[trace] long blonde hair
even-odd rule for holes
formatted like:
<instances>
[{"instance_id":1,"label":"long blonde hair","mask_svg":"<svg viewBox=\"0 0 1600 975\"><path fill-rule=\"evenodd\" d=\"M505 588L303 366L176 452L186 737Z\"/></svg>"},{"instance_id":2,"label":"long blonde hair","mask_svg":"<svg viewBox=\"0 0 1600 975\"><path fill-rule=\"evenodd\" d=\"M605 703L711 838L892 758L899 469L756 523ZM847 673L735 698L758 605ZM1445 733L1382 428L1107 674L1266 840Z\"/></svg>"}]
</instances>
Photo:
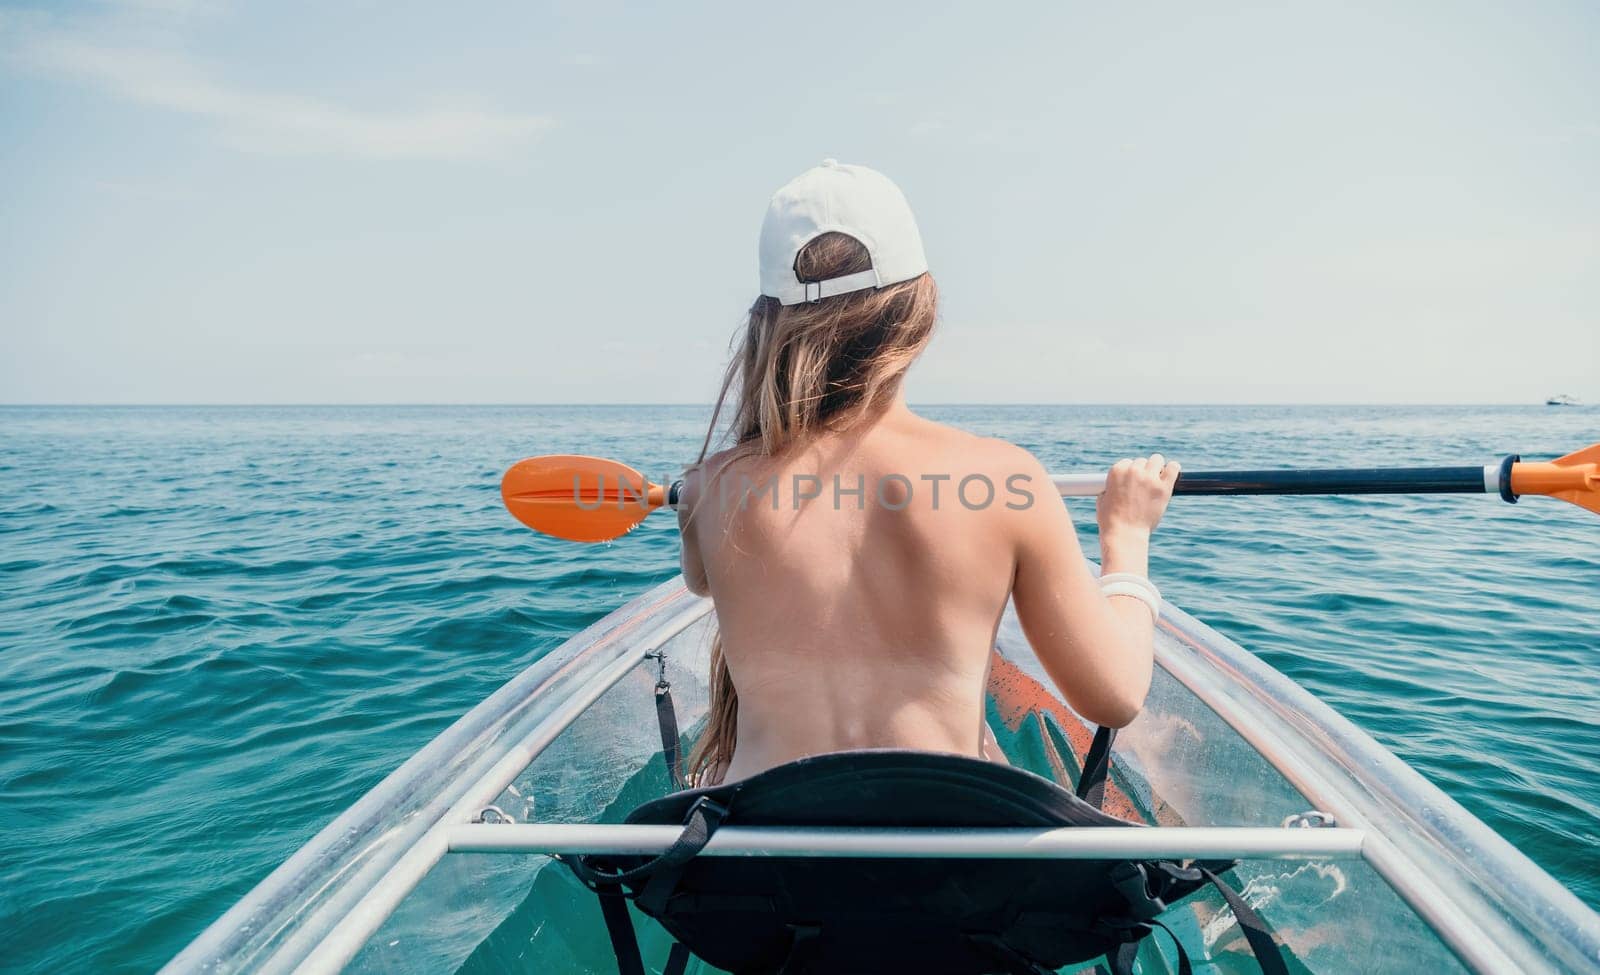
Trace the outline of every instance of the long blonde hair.
<instances>
[{"instance_id":1,"label":"long blonde hair","mask_svg":"<svg viewBox=\"0 0 1600 975\"><path fill-rule=\"evenodd\" d=\"M891 402L904 373L930 341L936 317L937 288L930 274L904 282L787 307L767 295L757 299L725 375L697 464L704 462L729 394L734 393L729 435L733 442L729 456L776 456L827 431L842 430L874 415ZM711 652L710 707L707 724L689 758L689 776L700 785L719 780L733 754L737 733L738 697L727 666L720 632L714 636ZM806 245L796 259L796 274L801 281L819 281L871 269L871 257L862 243L842 233L824 233Z\"/></svg>"}]
</instances>

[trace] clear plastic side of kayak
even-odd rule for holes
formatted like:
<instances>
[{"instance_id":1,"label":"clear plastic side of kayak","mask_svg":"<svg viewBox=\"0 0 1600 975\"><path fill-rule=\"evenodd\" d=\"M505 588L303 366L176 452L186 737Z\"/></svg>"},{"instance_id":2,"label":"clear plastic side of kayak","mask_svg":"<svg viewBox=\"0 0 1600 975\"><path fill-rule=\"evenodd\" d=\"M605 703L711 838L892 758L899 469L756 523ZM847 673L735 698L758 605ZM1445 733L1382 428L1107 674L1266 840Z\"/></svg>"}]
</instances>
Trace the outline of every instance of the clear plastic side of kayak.
<instances>
[{"instance_id":1,"label":"clear plastic side of kayak","mask_svg":"<svg viewBox=\"0 0 1600 975\"><path fill-rule=\"evenodd\" d=\"M640 802L670 790L655 715L656 662L643 653L661 648L679 721L689 741L705 717L709 608L669 582L552 652L432 743L275 873L174 962L172 971L288 970L309 958L314 971L345 961L357 972L613 972L616 968L595 901L559 863L541 855L444 853L439 838L456 823L501 817L519 822L616 822ZM1169 606L1157 640L1158 673L1144 713L1118 736L1109 808L1165 826L1280 826L1286 818L1319 810L1367 833L1364 860L1247 862L1229 875L1288 948L1292 971L1452 971L1467 957L1478 970L1597 970L1600 920L1532 863L1331 710L1227 639ZM988 719L1013 762L1070 786L1087 729L1060 703L1009 615L1001 629ZM1194 955L1211 960L1214 972L1256 971L1231 916L1214 896L1196 896L1164 917ZM636 915L647 966L659 966L669 945L659 927ZM1146 943L1142 971L1176 970L1163 935Z\"/></svg>"},{"instance_id":2,"label":"clear plastic side of kayak","mask_svg":"<svg viewBox=\"0 0 1600 975\"><path fill-rule=\"evenodd\" d=\"M509 972L614 973L616 964L594 895L576 882L566 868L545 855L451 854L407 898L352 962L351 972L416 973L454 971L488 974ZM493 804L518 822L621 822L633 807L673 789L664 761L656 714L655 689L661 670L657 661L643 659L525 768ZM710 615L663 645L671 698L682 728L689 732L703 725L708 703ZM659 968L671 943L649 919L636 914L636 926L648 964ZM440 931L439 907L452 904L451 931ZM474 863L454 868L455 859Z\"/></svg>"},{"instance_id":3,"label":"clear plastic side of kayak","mask_svg":"<svg viewBox=\"0 0 1600 975\"><path fill-rule=\"evenodd\" d=\"M588 709L594 689L608 686L617 668L632 670L644 652L706 614L707 605L672 581L646 592L552 650L448 728L321 831L227 911L163 968L163 973L286 972L309 969L335 970L368 940L367 932L388 916L396 899L415 901L425 893L411 890L424 877L426 901L435 907L472 896L468 887L440 896L446 877L463 871L442 850L442 828L471 815L467 811L493 803L505 787L576 714ZM522 877L510 863L490 869L491 876ZM414 970L439 971L425 957ZM606 707L612 721L635 720Z\"/></svg>"},{"instance_id":4,"label":"clear plastic side of kayak","mask_svg":"<svg viewBox=\"0 0 1600 975\"><path fill-rule=\"evenodd\" d=\"M1364 830L1363 861L1412 913L1416 914L1455 955L1477 971L1555 971L1600 972L1600 917L1521 853L1399 759L1315 697L1230 640L1175 607L1166 606L1158 637L1157 660L1162 674L1192 697L1197 711L1211 715L1221 733L1274 769L1312 808L1331 814L1339 825ZM1138 720L1120 740L1126 765L1139 770L1163 793L1179 796L1184 752L1156 733L1161 722ZM1211 794L1227 784L1231 770L1207 742L1195 758L1217 775ZM1181 712L1188 705L1156 703L1149 709L1152 716ZM1033 659L1018 636L1006 644L1028 661ZM1397 968L1409 959L1392 957L1387 965ZM1373 924L1371 915L1354 923Z\"/></svg>"}]
</instances>

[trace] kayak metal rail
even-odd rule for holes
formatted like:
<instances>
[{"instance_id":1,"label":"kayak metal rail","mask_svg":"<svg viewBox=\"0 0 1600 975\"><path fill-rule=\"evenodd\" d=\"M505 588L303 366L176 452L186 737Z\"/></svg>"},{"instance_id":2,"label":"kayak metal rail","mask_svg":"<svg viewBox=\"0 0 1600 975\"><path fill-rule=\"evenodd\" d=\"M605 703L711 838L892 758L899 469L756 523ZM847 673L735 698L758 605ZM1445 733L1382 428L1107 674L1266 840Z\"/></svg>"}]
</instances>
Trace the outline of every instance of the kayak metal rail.
<instances>
[{"instance_id":1,"label":"kayak metal rail","mask_svg":"<svg viewBox=\"0 0 1600 975\"><path fill-rule=\"evenodd\" d=\"M718 857L757 856L872 859L908 857L947 859L1361 859L1365 831L1347 828L1246 827L1113 827L942 829L927 828L757 827L728 826L717 830L699 855ZM680 826L646 825L544 824L458 824L447 831L448 851L454 853L589 854L659 854L670 848L683 832Z\"/></svg>"}]
</instances>

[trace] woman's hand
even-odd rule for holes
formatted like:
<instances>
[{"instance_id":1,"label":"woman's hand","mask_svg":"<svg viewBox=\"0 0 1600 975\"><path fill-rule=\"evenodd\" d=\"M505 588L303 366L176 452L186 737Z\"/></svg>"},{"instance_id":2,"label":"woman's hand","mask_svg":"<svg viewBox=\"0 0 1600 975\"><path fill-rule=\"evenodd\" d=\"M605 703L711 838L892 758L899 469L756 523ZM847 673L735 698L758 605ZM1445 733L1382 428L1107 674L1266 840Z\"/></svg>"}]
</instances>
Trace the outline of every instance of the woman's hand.
<instances>
[{"instance_id":1,"label":"woman's hand","mask_svg":"<svg viewBox=\"0 0 1600 975\"><path fill-rule=\"evenodd\" d=\"M1157 452L1148 458L1119 460L1110 470L1104 491L1097 500L1097 514L1102 542L1130 541L1136 543L1146 542L1164 514L1180 470L1179 463L1167 461Z\"/></svg>"}]
</instances>

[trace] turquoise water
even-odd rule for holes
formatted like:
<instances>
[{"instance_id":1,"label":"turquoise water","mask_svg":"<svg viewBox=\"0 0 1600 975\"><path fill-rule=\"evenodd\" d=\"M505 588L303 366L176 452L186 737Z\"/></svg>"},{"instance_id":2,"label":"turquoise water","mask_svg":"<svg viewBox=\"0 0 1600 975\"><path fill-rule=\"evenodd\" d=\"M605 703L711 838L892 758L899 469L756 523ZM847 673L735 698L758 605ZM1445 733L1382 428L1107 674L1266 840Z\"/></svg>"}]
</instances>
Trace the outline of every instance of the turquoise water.
<instances>
[{"instance_id":1,"label":"turquoise water","mask_svg":"<svg viewBox=\"0 0 1600 975\"><path fill-rule=\"evenodd\" d=\"M618 456L663 476L694 455L703 409L640 407L405 408L0 408L0 969L19 972L148 971L159 965L325 823L461 713L567 635L676 569L673 522L659 517L615 545L584 547L540 538L516 526L498 505L499 473L529 453L580 452ZM1156 544L1154 574L1171 599L1255 651L1381 740L1595 905L1600 894L1600 519L1571 506L1533 498L1513 507L1483 497L1339 499L1188 499L1175 502ZM1227 466L1482 463L1510 450L1545 458L1600 439L1600 413L1538 408L945 407L926 411L940 419L1027 445L1058 470L1101 466L1130 451L1160 449L1195 469ZM1092 505L1073 502L1080 529L1092 538Z\"/></svg>"}]
</instances>

